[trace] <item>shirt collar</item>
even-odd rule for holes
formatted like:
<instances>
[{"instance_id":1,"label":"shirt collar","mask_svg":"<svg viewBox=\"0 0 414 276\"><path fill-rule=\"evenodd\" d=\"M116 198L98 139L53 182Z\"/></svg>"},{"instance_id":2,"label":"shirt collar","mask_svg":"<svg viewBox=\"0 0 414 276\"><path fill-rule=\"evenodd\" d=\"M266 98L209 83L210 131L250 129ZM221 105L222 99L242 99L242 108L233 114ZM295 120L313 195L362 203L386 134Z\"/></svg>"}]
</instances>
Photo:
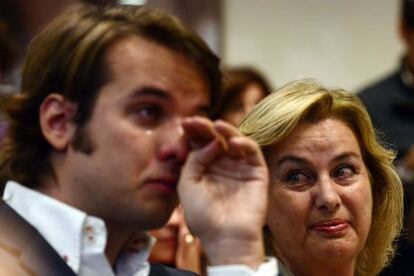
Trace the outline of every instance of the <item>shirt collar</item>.
<instances>
[{"instance_id":1,"label":"shirt collar","mask_svg":"<svg viewBox=\"0 0 414 276\"><path fill-rule=\"evenodd\" d=\"M85 274L81 272L96 272L95 268L101 270L105 269L113 274L112 270L105 256L104 252L106 244L107 232L105 224L102 219L88 215L82 211L39 192L21 185L13 181L9 181L6 185L3 196L4 201L30 224L37 229L46 240L67 263L76 274ZM148 275L149 269L148 257L150 249L155 241L145 233L140 233L133 239L118 259L116 265L117 275Z\"/></svg>"}]
</instances>

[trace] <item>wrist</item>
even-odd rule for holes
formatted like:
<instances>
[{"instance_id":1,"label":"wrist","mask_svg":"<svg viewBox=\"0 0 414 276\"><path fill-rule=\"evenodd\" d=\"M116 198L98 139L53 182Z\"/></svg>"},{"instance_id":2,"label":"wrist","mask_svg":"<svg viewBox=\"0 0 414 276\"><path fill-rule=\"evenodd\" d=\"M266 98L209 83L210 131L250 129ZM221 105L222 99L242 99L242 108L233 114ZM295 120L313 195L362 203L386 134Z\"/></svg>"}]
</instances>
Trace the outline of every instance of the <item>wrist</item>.
<instances>
[{"instance_id":1,"label":"wrist","mask_svg":"<svg viewBox=\"0 0 414 276\"><path fill-rule=\"evenodd\" d=\"M209 262L209 265L213 266L232 265L245 265L255 270L262 264L265 259L263 240L261 238L250 240L224 239L219 241L209 242L202 242L203 247Z\"/></svg>"},{"instance_id":2,"label":"wrist","mask_svg":"<svg viewBox=\"0 0 414 276\"><path fill-rule=\"evenodd\" d=\"M280 275L280 269L276 259L273 257L267 257L263 263L256 269L251 268L243 265L235 265L213 266L207 266L207 275L222 276L234 275L243 276L273 275L272 276Z\"/></svg>"}]
</instances>

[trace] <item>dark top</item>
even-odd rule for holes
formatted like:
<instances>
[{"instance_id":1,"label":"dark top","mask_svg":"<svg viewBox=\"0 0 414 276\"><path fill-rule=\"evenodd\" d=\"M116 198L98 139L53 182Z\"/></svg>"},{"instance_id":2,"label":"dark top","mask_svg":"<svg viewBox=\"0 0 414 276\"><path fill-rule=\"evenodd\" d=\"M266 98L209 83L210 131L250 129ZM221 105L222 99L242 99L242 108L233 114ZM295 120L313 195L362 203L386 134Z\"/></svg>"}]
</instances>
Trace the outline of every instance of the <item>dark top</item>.
<instances>
[{"instance_id":1,"label":"dark top","mask_svg":"<svg viewBox=\"0 0 414 276\"><path fill-rule=\"evenodd\" d=\"M33 227L18 214L7 204L2 200L0 200L0 275L28 275L51 276L74 276L75 274L66 263L49 244L34 227ZM184 271L168 267L158 264L153 264L150 269L150 276L193 276L197 274L188 271Z\"/></svg>"},{"instance_id":2,"label":"dark top","mask_svg":"<svg viewBox=\"0 0 414 276\"><path fill-rule=\"evenodd\" d=\"M403 59L401 67L390 75L363 90L359 95L366 106L376 128L387 144L386 146L397 151L398 158L402 158L414 143L414 80L412 76L408 71ZM414 252L414 245L409 242L403 235L399 240L396 255L390 265L379 275L386 276L392 276L397 275L401 276L408 275L414 275L414 264L413 260ZM407 183L404 188L405 219L413 214L409 211L412 210L414 194L413 190L414 186ZM414 231L413 226L408 224L406 220L405 225L405 231Z\"/></svg>"},{"instance_id":3,"label":"dark top","mask_svg":"<svg viewBox=\"0 0 414 276\"><path fill-rule=\"evenodd\" d=\"M414 142L414 89L407 86L403 81L401 68L385 78L361 91L359 95L366 106L376 128L383 134L386 141L392 149L397 150L399 158L403 156Z\"/></svg>"}]
</instances>

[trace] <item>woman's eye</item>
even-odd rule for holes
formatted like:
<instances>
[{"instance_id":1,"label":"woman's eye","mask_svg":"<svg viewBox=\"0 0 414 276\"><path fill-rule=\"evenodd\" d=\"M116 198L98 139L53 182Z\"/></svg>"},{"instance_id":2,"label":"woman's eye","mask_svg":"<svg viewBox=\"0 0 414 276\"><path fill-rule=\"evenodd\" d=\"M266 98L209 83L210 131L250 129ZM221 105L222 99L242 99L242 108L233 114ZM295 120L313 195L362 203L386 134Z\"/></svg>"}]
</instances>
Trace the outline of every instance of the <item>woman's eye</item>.
<instances>
[{"instance_id":1,"label":"woman's eye","mask_svg":"<svg viewBox=\"0 0 414 276\"><path fill-rule=\"evenodd\" d=\"M288 183L293 184L302 183L308 181L310 177L306 174L302 172L290 172L292 173L287 173L289 174L285 177L284 181Z\"/></svg>"},{"instance_id":2,"label":"woman's eye","mask_svg":"<svg viewBox=\"0 0 414 276\"><path fill-rule=\"evenodd\" d=\"M338 167L337 167L334 172L333 176L336 178L347 178L352 176L355 175L356 172L354 167L352 166L346 165L342 165Z\"/></svg>"}]
</instances>

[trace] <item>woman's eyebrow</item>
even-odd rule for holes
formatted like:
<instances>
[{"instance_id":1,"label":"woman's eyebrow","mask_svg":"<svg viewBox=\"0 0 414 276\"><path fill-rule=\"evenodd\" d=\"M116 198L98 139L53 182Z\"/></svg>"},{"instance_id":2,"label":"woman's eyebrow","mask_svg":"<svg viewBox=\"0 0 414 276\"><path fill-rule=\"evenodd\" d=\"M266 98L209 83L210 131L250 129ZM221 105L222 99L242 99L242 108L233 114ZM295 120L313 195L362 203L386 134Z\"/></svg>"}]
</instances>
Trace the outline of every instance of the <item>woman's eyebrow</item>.
<instances>
[{"instance_id":1,"label":"woman's eyebrow","mask_svg":"<svg viewBox=\"0 0 414 276\"><path fill-rule=\"evenodd\" d=\"M284 163L289 162L297 163L305 165L308 165L309 163L306 159L293 155L284 155L277 163L277 165L280 166Z\"/></svg>"},{"instance_id":2,"label":"woman's eyebrow","mask_svg":"<svg viewBox=\"0 0 414 276\"><path fill-rule=\"evenodd\" d=\"M352 151L348 152L345 152L333 158L332 161L335 162L341 161L347 159L360 159L360 155Z\"/></svg>"},{"instance_id":3,"label":"woman's eyebrow","mask_svg":"<svg viewBox=\"0 0 414 276\"><path fill-rule=\"evenodd\" d=\"M294 155L286 155L284 156L278 160L277 165L278 166L280 166L287 162L299 163L300 164L305 165L309 165L309 163L305 158ZM359 159L360 155L352 151L348 152L344 152L337 156L332 159L332 162L336 162L341 161L347 159Z\"/></svg>"}]
</instances>

